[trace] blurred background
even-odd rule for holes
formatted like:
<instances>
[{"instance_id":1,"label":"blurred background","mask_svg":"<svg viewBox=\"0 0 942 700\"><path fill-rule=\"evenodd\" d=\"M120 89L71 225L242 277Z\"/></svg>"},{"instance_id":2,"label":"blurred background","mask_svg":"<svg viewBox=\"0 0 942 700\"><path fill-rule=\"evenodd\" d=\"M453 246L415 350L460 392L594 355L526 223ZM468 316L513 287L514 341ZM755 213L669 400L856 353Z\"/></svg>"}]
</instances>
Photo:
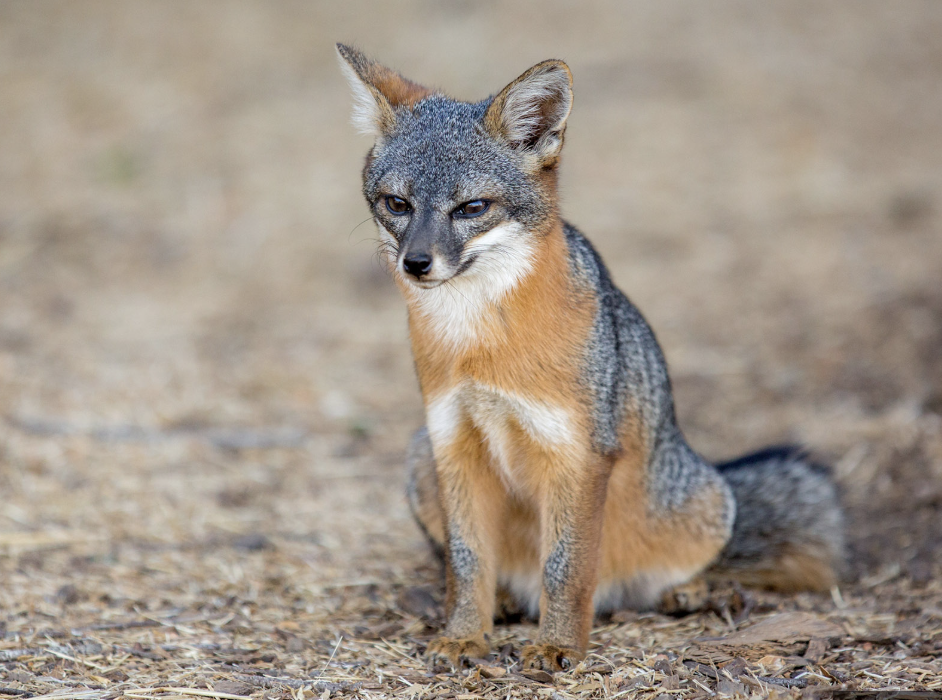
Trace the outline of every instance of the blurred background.
<instances>
[{"instance_id":1,"label":"blurred background","mask_svg":"<svg viewBox=\"0 0 942 700\"><path fill-rule=\"evenodd\" d=\"M359 190L359 171L370 143L349 125L350 96L335 61L334 41L350 42L415 80L468 100L482 100L539 60L562 57L573 69L575 94L561 176L565 215L596 243L619 285L645 313L664 346L676 387L680 421L692 444L711 458L729 457L774 441L801 441L836 469L850 510L851 581L866 588L898 580L927 585L942 569L942 5L937 0L759 3L744 1L581 2L404 1L400 2L85 2L17 0L0 3L0 578L0 605L10 629L36 624L37 615L107 617L110 609L157 609L226 593L257 601L266 589L314 607L323 591L344 581L384 585L421 578L429 556L402 499L404 446L423 418L406 336L404 304L375 257L375 233Z\"/></svg>"}]
</instances>

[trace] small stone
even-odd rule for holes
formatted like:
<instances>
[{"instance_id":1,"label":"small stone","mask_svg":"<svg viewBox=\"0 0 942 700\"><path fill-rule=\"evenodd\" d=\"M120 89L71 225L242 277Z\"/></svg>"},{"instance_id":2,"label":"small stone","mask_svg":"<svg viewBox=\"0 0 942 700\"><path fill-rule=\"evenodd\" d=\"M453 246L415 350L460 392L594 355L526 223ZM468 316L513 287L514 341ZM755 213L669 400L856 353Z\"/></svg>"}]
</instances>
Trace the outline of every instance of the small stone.
<instances>
[{"instance_id":1,"label":"small stone","mask_svg":"<svg viewBox=\"0 0 942 700\"><path fill-rule=\"evenodd\" d=\"M81 598L81 594L75 586L71 584L66 584L59 588L55 597L61 603L65 605L72 605L78 602Z\"/></svg>"},{"instance_id":2,"label":"small stone","mask_svg":"<svg viewBox=\"0 0 942 700\"><path fill-rule=\"evenodd\" d=\"M745 689L743 684L738 682L726 680L722 680L717 683L716 692L723 695L729 695L744 694Z\"/></svg>"},{"instance_id":3,"label":"small stone","mask_svg":"<svg viewBox=\"0 0 942 700\"><path fill-rule=\"evenodd\" d=\"M248 684L243 682L230 680L223 680L214 683L213 690L218 693L223 693L231 695L247 696L254 692L255 688Z\"/></svg>"},{"instance_id":4,"label":"small stone","mask_svg":"<svg viewBox=\"0 0 942 700\"><path fill-rule=\"evenodd\" d=\"M670 675L674 672L670 663L667 659L658 659L653 665L654 670L661 673L665 675Z\"/></svg>"},{"instance_id":5,"label":"small stone","mask_svg":"<svg viewBox=\"0 0 942 700\"><path fill-rule=\"evenodd\" d=\"M232 543L233 547L248 551L259 551L274 548L269 539L264 534L258 533L250 533L236 538Z\"/></svg>"},{"instance_id":6,"label":"small stone","mask_svg":"<svg viewBox=\"0 0 942 700\"><path fill-rule=\"evenodd\" d=\"M482 677L487 679L502 678L507 674L507 670L503 667L497 666L480 665L478 668Z\"/></svg>"},{"instance_id":7,"label":"small stone","mask_svg":"<svg viewBox=\"0 0 942 700\"><path fill-rule=\"evenodd\" d=\"M680 681L679 676L672 674L667 675L661 683L660 687L665 690L676 690L680 689Z\"/></svg>"},{"instance_id":8,"label":"small stone","mask_svg":"<svg viewBox=\"0 0 942 700\"><path fill-rule=\"evenodd\" d=\"M732 678L735 679L742 675L745 671L747 667L746 661L741 658L737 657L722 666L722 670Z\"/></svg>"},{"instance_id":9,"label":"small stone","mask_svg":"<svg viewBox=\"0 0 942 700\"><path fill-rule=\"evenodd\" d=\"M398 606L405 612L416 617L428 620L436 620L440 615L440 606L432 592L432 586L412 586L402 591L397 600Z\"/></svg>"}]
</instances>

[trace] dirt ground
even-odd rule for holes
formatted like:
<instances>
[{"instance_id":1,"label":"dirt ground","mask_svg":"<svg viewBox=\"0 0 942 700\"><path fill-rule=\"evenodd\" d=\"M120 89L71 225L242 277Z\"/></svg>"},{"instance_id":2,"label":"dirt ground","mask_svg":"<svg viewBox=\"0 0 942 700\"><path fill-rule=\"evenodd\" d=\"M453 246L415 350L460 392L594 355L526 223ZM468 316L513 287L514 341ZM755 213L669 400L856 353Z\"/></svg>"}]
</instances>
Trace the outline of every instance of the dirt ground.
<instances>
[{"instance_id":1,"label":"dirt ground","mask_svg":"<svg viewBox=\"0 0 942 700\"><path fill-rule=\"evenodd\" d=\"M866 689L942 690L942 8L937 0L794 2L418 2L63 2L12 0L0 4L0 697L135 698L211 696L224 698L399 697L689 698L712 695L852 697ZM773 442L800 441L835 468L848 509L849 563L845 581L829 595L786 596L718 588L704 611L681 618L628 611L598 622L586 663L554 678L519 673L516 655L537 628L526 620L497 627L494 654L478 669L439 674L427 672L420 653L441 622L442 579L403 501L403 447L423 416L408 348L403 303L376 259L374 234L359 192L359 170L369 143L348 125L350 99L332 53L335 40L355 43L414 78L467 99L482 99L540 59L563 57L575 73L575 100L562 167L563 210L598 246L619 284L645 313L664 346L674 380L681 423L693 445L714 459Z\"/></svg>"}]
</instances>

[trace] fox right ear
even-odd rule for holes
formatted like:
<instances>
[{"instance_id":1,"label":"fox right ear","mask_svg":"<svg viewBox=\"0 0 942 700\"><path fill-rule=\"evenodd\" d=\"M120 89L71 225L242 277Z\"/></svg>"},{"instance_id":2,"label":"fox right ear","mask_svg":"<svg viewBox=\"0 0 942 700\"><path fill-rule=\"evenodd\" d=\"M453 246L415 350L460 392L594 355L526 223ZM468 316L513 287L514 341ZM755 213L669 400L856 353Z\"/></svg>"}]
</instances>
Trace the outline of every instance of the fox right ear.
<instances>
[{"instance_id":1,"label":"fox right ear","mask_svg":"<svg viewBox=\"0 0 942 700\"><path fill-rule=\"evenodd\" d=\"M405 78L396 72L369 59L357 49L338 43L336 46L341 68L352 88L355 102L352 117L353 124L363 133L380 138L392 132L396 121L396 109L400 107L411 107L417 102L430 94L429 90Z\"/></svg>"}]
</instances>

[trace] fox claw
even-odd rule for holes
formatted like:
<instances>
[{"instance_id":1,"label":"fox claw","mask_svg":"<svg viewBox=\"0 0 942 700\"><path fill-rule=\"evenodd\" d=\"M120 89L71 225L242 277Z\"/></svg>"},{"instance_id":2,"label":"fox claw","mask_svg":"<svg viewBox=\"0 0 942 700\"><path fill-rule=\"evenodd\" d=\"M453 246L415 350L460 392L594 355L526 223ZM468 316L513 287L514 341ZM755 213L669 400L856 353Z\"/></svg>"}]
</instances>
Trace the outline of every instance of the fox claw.
<instances>
[{"instance_id":1,"label":"fox claw","mask_svg":"<svg viewBox=\"0 0 942 700\"><path fill-rule=\"evenodd\" d=\"M425 653L426 660L432 669L451 668L457 669L467 665L471 665L470 660L485 657L489 651L487 643L479 638L472 638L456 639L445 637L440 637L433 640L429 645Z\"/></svg>"},{"instance_id":2,"label":"fox claw","mask_svg":"<svg viewBox=\"0 0 942 700\"><path fill-rule=\"evenodd\" d=\"M525 669L543 670L549 672L566 671L572 668L585 657L585 654L575 649L548 644L538 644L524 647L522 651L523 665Z\"/></svg>"}]
</instances>

